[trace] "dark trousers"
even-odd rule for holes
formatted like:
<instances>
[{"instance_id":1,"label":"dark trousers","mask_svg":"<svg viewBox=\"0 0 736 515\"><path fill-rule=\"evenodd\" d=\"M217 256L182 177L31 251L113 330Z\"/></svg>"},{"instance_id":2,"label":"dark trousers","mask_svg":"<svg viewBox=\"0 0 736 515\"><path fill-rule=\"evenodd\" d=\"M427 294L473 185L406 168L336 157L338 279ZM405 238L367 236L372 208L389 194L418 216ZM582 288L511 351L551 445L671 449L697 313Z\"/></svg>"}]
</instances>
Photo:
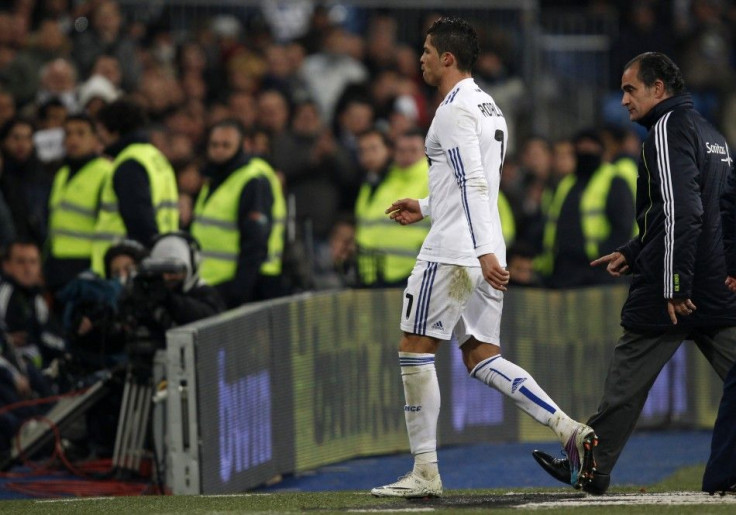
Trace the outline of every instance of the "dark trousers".
<instances>
[{"instance_id":1,"label":"dark trousers","mask_svg":"<svg viewBox=\"0 0 736 515\"><path fill-rule=\"evenodd\" d=\"M599 435L599 444L596 450L597 471L602 474L610 474L633 430L652 386L661 370L674 354L684 340L693 340L721 378L725 378L736 359L736 327L716 328L675 328L659 332L637 332L626 329L615 347L604 385L604 392L597 413L587 422Z\"/></svg>"},{"instance_id":2,"label":"dark trousers","mask_svg":"<svg viewBox=\"0 0 736 515\"><path fill-rule=\"evenodd\" d=\"M702 485L702 490L711 493L728 489L736 484L736 365L731 368L725 380L723 393L713 431L711 446L711 453L705 469Z\"/></svg>"}]
</instances>

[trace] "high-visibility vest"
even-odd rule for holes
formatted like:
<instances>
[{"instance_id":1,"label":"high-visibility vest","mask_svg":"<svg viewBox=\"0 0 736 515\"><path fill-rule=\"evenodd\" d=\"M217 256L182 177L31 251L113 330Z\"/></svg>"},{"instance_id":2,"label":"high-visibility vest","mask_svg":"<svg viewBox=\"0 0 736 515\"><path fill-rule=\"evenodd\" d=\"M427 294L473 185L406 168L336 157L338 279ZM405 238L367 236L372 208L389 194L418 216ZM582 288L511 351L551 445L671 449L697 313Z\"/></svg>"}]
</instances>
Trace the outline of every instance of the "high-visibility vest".
<instances>
[{"instance_id":1,"label":"high-visibility vest","mask_svg":"<svg viewBox=\"0 0 736 515\"><path fill-rule=\"evenodd\" d=\"M635 203L636 201L636 196L638 172L638 166L636 162L632 157L624 156L616 160L613 164L616 170L617 175L625 180L630 189ZM632 231L632 238L638 236L638 226L635 222Z\"/></svg>"},{"instance_id":2,"label":"high-visibility vest","mask_svg":"<svg viewBox=\"0 0 736 515\"><path fill-rule=\"evenodd\" d=\"M126 227L119 211L118 200L113 187L114 176L120 164L131 159L141 164L147 172L151 196L158 232L163 233L179 230L178 190L174 171L167 159L156 147L147 143L135 143L128 146L119 153L112 164L113 171L103 186L100 212L95 229L95 240L93 244L92 267L95 272L104 275L104 255L109 247L127 235Z\"/></svg>"},{"instance_id":3,"label":"high-visibility vest","mask_svg":"<svg viewBox=\"0 0 736 515\"><path fill-rule=\"evenodd\" d=\"M359 249L358 260L358 267L361 283L365 285L372 285L380 280L391 283L405 279L410 275L415 263L418 252L430 228L429 219L426 218L417 223L405 226L399 225L385 214L385 209L395 201L402 198L425 198L428 194L428 162L423 159L403 169L394 165L390 167L384 179L373 189L370 184L363 184L359 192L355 207L356 223L356 243Z\"/></svg>"},{"instance_id":4,"label":"high-visibility vest","mask_svg":"<svg viewBox=\"0 0 736 515\"><path fill-rule=\"evenodd\" d=\"M612 180L617 177L617 172L611 164L603 163L592 175L582 194L579 207L581 227L584 239L585 252L590 260L599 257L599 245L610 235L611 225L606 215L606 204L610 189ZM543 238L543 253L535 259L535 268L544 275L551 275L554 269L554 260L557 242L557 225L562 207L570 191L577 181L577 175L569 174L562 179L555 192L550 206L547 215Z\"/></svg>"},{"instance_id":5,"label":"high-visibility vest","mask_svg":"<svg viewBox=\"0 0 736 515\"><path fill-rule=\"evenodd\" d=\"M498 199L498 207L503 237L507 246L514 242L516 234L516 227L514 215L509 202L503 192L499 190Z\"/></svg>"},{"instance_id":6,"label":"high-visibility vest","mask_svg":"<svg viewBox=\"0 0 736 515\"><path fill-rule=\"evenodd\" d=\"M624 179L628 184L634 198L636 198L637 181L638 173L638 166L636 162L633 158L626 156L622 156L615 160L613 164L618 175Z\"/></svg>"},{"instance_id":7,"label":"high-visibility vest","mask_svg":"<svg viewBox=\"0 0 736 515\"><path fill-rule=\"evenodd\" d=\"M101 192L105 182L112 173L112 162L102 157L95 157L88 162L69 179L70 169L68 165L63 166L55 175L49 200L49 214L48 249L52 257L63 259L91 259L92 249L101 198Z\"/></svg>"},{"instance_id":8,"label":"high-visibility vest","mask_svg":"<svg viewBox=\"0 0 736 515\"><path fill-rule=\"evenodd\" d=\"M269 164L261 158L253 158L247 164L232 172L224 182L210 195L209 184L203 186L194 209L194 219L191 226L191 233L200 243L203 258L199 276L210 284L214 285L231 280L235 277L240 249L240 236L238 228L238 216L239 204L242 191L249 181L257 177L265 177L269 182L273 199L271 211L272 225L268 240L268 251L266 260L261 264L259 271L262 275L278 276L281 272L284 245L286 210L286 204L278 178Z\"/></svg>"}]
</instances>

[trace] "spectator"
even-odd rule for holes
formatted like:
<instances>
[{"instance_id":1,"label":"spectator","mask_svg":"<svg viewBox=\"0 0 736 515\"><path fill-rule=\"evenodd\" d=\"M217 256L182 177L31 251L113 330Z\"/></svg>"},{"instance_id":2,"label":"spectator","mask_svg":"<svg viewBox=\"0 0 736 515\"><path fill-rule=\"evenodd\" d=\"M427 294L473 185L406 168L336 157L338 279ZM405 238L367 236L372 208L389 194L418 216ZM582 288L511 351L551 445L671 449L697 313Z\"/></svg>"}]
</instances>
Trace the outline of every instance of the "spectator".
<instances>
[{"instance_id":1,"label":"spectator","mask_svg":"<svg viewBox=\"0 0 736 515\"><path fill-rule=\"evenodd\" d=\"M335 214L349 212L341 209L341 192L352 184L355 173L350 157L336 142L330 130L325 125L314 102L308 101L297 105L294 109L291 127L283 137L275 139L272 155L274 168L284 175L287 194L294 199L294 215L300 227L309 233L305 235L310 244L313 239L316 246L325 244L332 229ZM313 202L317 197L320 202Z\"/></svg>"},{"instance_id":2,"label":"spectator","mask_svg":"<svg viewBox=\"0 0 736 515\"><path fill-rule=\"evenodd\" d=\"M297 44L286 45L280 44L271 44L264 51L267 67L266 72L262 80L262 87L264 91L271 89L278 91L287 98L290 104L302 102L309 98L309 93L303 80L298 73L302 58L300 54L296 54L296 60L291 57Z\"/></svg>"},{"instance_id":3,"label":"spectator","mask_svg":"<svg viewBox=\"0 0 736 515\"><path fill-rule=\"evenodd\" d=\"M14 96L10 92L6 90L0 89L0 128L8 121L16 116L16 102Z\"/></svg>"},{"instance_id":4,"label":"spectator","mask_svg":"<svg viewBox=\"0 0 736 515\"><path fill-rule=\"evenodd\" d=\"M320 107L321 114L327 121L332 119L338 100L347 86L354 83L362 83L368 79L368 73L364 65L346 53L348 35L342 28L333 26L328 28L323 32L320 52L306 56L301 69L301 75L306 83L311 96Z\"/></svg>"},{"instance_id":5,"label":"spectator","mask_svg":"<svg viewBox=\"0 0 736 515\"><path fill-rule=\"evenodd\" d=\"M46 239L47 223L47 205L51 182L50 178L45 172L33 148L33 126L27 119L13 118L0 127L0 151L2 155L3 167L0 177L0 190L8 204L17 236L22 239L33 241L40 247Z\"/></svg>"},{"instance_id":6,"label":"spectator","mask_svg":"<svg viewBox=\"0 0 736 515\"><path fill-rule=\"evenodd\" d=\"M279 181L268 163L246 153L246 131L237 120L225 120L215 125L210 131L207 148L207 162L202 174L208 178L196 201L191 233L201 244L203 256L201 275L206 282L215 286L230 309L247 302L272 298L282 294L281 274L286 208Z\"/></svg>"},{"instance_id":7,"label":"spectator","mask_svg":"<svg viewBox=\"0 0 736 515\"><path fill-rule=\"evenodd\" d=\"M245 92L236 92L231 93L228 97L227 104L230 111L230 115L239 121L246 130L252 129L255 125L258 115L257 103L253 95Z\"/></svg>"},{"instance_id":8,"label":"spectator","mask_svg":"<svg viewBox=\"0 0 736 515\"><path fill-rule=\"evenodd\" d=\"M25 105L34 100L41 104L48 98L45 93L36 98L40 90L49 88L51 82L56 81L56 75L50 79L45 77L47 64L54 62L60 59L67 65L70 47L69 41L61 31L57 20L45 19L40 24L38 29L25 45L19 45L21 49L15 56L7 71L6 86L14 95L18 104ZM64 98L65 103L72 99ZM69 108L74 107L68 103Z\"/></svg>"},{"instance_id":9,"label":"spectator","mask_svg":"<svg viewBox=\"0 0 736 515\"><path fill-rule=\"evenodd\" d=\"M105 0L97 3L91 15L91 27L79 33L75 39L72 54L74 61L78 64L82 76L89 76L98 57L104 54L114 56L120 65L122 73L122 88L129 92L136 88L141 72L141 67L135 42L123 33L123 18L118 3L113 0Z\"/></svg>"},{"instance_id":10,"label":"spectator","mask_svg":"<svg viewBox=\"0 0 736 515\"><path fill-rule=\"evenodd\" d=\"M39 369L48 366L54 358L60 357L66 351L66 344L61 335L61 330L52 319L45 299L39 246L30 241L17 240L10 244L2 262L3 277L0 283L0 320L3 320L9 343L13 344L20 355Z\"/></svg>"},{"instance_id":11,"label":"spectator","mask_svg":"<svg viewBox=\"0 0 736 515\"><path fill-rule=\"evenodd\" d=\"M100 209L101 195L104 184L109 179L112 172L112 165L109 160L101 156L94 122L83 114L68 118L64 125L65 136L64 143L66 154L65 162L56 174L49 202L49 235L46 246L47 250L45 265L46 287L55 294L77 275L90 267L95 229Z\"/></svg>"},{"instance_id":12,"label":"spectator","mask_svg":"<svg viewBox=\"0 0 736 515\"><path fill-rule=\"evenodd\" d=\"M102 108L98 117L98 134L102 143L106 146L105 153L113 159L111 176L102 187L101 209L95 228L95 239L92 250L92 268L98 273L103 273L103 258L108 247L118 239L129 238L143 243L150 242L156 234L178 230L178 195L174 171L166 158L150 142L144 131L146 117L141 107L126 100L119 100Z\"/></svg>"},{"instance_id":13,"label":"spectator","mask_svg":"<svg viewBox=\"0 0 736 515\"><path fill-rule=\"evenodd\" d=\"M0 408L5 408L11 405L17 406L10 411L0 414L0 459L7 457L11 448L12 439L16 434L25 420L44 414L47 410L46 406L33 403L19 404L19 403L41 397L48 397L52 395L51 385L46 377L40 373L36 367L19 357L13 344L9 343L4 332L0 332Z\"/></svg>"},{"instance_id":14,"label":"spectator","mask_svg":"<svg viewBox=\"0 0 736 515\"><path fill-rule=\"evenodd\" d=\"M315 245L314 270L311 286L317 290L336 288L353 287L358 285L356 260L355 223L351 216L343 216L337 218L330 232L327 242Z\"/></svg>"},{"instance_id":15,"label":"spectator","mask_svg":"<svg viewBox=\"0 0 736 515\"><path fill-rule=\"evenodd\" d=\"M70 60L62 58L58 58L43 65L39 72L40 79L39 88L36 97L36 105L42 105L52 98L58 98L70 113L76 113L79 109L79 104L77 98L77 72L74 65Z\"/></svg>"},{"instance_id":16,"label":"spectator","mask_svg":"<svg viewBox=\"0 0 736 515\"><path fill-rule=\"evenodd\" d=\"M123 79L120 61L116 56L107 54L100 54L95 60L91 71L88 77L101 76L108 80L115 90L119 93L123 85L122 81Z\"/></svg>"},{"instance_id":17,"label":"spectator","mask_svg":"<svg viewBox=\"0 0 736 515\"><path fill-rule=\"evenodd\" d=\"M424 152L424 134L418 131L405 134L398 138L394 156L392 146L385 134L373 128L358 137L359 157L365 178L359 193L355 208L356 224L356 241L358 249L358 273L361 286L380 287L404 286L415 265L415 257L429 230L429 221L422 221L407 227L402 227L386 216L385 209L398 199L409 198L424 198L428 196L428 164Z\"/></svg>"},{"instance_id":18,"label":"spectator","mask_svg":"<svg viewBox=\"0 0 736 515\"><path fill-rule=\"evenodd\" d=\"M95 118L102 107L114 101L119 97L120 93L109 79L103 75L95 74L79 86L78 93L78 99L80 108L90 117Z\"/></svg>"}]
</instances>

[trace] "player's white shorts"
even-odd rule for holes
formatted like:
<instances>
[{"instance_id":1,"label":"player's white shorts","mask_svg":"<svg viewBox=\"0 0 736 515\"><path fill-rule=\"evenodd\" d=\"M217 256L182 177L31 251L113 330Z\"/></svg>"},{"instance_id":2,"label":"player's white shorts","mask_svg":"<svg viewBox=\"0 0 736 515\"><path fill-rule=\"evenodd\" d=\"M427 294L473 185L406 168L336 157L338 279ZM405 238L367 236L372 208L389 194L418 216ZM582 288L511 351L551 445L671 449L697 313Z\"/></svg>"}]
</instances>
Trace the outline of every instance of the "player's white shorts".
<instances>
[{"instance_id":1,"label":"player's white shorts","mask_svg":"<svg viewBox=\"0 0 736 515\"><path fill-rule=\"evenodd\" d=\"M460 346L471 336L482 342L500 345L500 329L503 304L503 292L495 289L483 279L481 267L469 267L418 260L414 267L404 292L401 328L405 332L433 337L448 341L454 333Z\"/></svg>"}]
</instances>

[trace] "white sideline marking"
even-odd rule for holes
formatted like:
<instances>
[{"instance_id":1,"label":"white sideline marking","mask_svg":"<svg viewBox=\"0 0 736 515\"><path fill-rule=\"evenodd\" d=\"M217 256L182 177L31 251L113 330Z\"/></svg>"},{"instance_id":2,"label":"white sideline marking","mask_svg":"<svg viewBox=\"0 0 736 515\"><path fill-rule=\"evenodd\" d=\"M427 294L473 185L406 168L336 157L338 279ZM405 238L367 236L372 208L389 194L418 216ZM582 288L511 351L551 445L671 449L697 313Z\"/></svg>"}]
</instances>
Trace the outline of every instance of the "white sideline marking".
<instances>
[{"instance_id":1,"label":"white sideline marking","mask_svg":"<svg viewBox=\"0 0 736 515\"><path fill-rule=\"evenodd\" d=\"M119 496L110 496L108 497L83 497L67 498L49 499L35 500L34 503L68 503L92 501L108 501L122 498ZM244 497L267 496L274 495L270 493L239 493L237 494L219 494L205 495L200 497L213 498Z\"/></svg>"},{"instance_id":2,"label":"white sideline marking","mask_svg":"<svg viewBox=\"0 0 736 515\"><path fill-rule=\"evenodd\" d=\"M666 493L620 494L597 496L588 496L581 498L564 499L547 502L537 502L517 505L513 507L523 509L542 509L562 507L601 506L626 505L690 505L713 504L731 504L736 505L736 496L730 495L722 496L718 494L712 495L702 492L670 492Z\"/></svg>"},{"instance_id":3,"label":"white sideline marking","mask_svg":"<svg viewBox=\"0 0 736 515\"><path fill-rule=\"evenodd\" d=\"M405 508L397 509L393 508L375 509L350 509L345 511L356 513L368 513L405 512L431 512L436 510L430 507L422 507L420 508Z\"/></svg>"},{"instance_id":4,"label":"white sideline marking","mask_svg":"<svg viewBox=\"0 0 736 515\"><path fill-rule=\"evenodd\" d=\"M116 497L83 497L67 498L51 499L35 500L34 503L70 503L84 501L100 501L111 500L116 499Z\"/></svg>"}]
</instances>

